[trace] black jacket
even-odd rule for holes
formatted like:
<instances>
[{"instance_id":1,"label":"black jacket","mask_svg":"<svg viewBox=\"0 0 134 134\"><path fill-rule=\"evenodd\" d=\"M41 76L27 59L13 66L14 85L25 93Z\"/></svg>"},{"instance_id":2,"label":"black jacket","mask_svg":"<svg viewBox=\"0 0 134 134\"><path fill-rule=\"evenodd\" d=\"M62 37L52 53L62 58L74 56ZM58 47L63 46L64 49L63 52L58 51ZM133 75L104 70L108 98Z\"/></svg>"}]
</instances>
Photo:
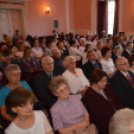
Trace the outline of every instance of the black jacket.
<instances>
[{"instance_id":1,"label":"black jacket","mask_svg":"<svg viewBox=\"0 0 134 134\"><path fill-rule=\"evenodd\" d=\"M33 78L33 81L35 93L40 101L42 101L44 105L48 107L49 108L51 108L54 103L56 102L57 99L58 98L51 94L53 93L50 92L49 85L49 84L51 80L49 76L47 75L45 71L41 71L40 73ZM57 76L55 75L57 74L53 73L52 72L53 76Z\"/></svg>"},{"instance_id":2,"label":"black jacket","mask_svg":"<svg viewBox=\"0 0 134 134\"><path fill-rule=\"evenodd\" d=\"M132 54L130 54L125 50L124 52L123 50L122 56L126 58L127 60L129 56L130 55Z\"/></svg>"},{"instance_id":3,"label":"black jacket","mask_svg":"<svg viewBox=\"0 0 134 134\"><path fill-rule=\"evenodd\" d=\"M114 92L119 98L124 106L124 107L128 107L129 108L134 109L134 90L132 86L125 76L118 70L116 70L118 71L114 74L110 80L110 83ZM134 84L134 77L133 73L131 73L130 71L128 72L130 77L131 77L131 79L133 82Z\"/></svg>"},{"instance_id":4,"label":"black jacket","mask_svg":"<svg viewBox=\"0 0 134 134\"><path fill-rule=\"evenodd\" d=\"M86 79L90 79L91 74L94 69L96 69L92 63L93 62L89 61L87 63L82 66L82 71L83 69L84 75L88 78ZM100 70L101 69L102 71L102 67L100 63L96 60L96 62Z\"/></svg>"}]
</instances>

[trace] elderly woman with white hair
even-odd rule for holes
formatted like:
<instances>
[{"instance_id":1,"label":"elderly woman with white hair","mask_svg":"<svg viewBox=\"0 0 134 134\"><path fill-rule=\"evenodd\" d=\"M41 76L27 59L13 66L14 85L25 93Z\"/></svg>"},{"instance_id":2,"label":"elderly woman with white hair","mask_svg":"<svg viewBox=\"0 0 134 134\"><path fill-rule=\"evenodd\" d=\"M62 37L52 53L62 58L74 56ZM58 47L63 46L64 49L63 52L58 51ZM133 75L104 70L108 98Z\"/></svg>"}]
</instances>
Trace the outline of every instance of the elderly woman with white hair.
<instances>
[{"instance_id":1,"label":"elderly woman with white hair","mask_svg":"<svg viewBox=\"0 0 134 134\"><path fill-rule=\"evenodd\" d=\"M32 92L33 92L30 86L24 81L20 81L21 70L20 69L18 65L14 64L11 64L7 65L4 71L5 74L8 81L8 84L3 87L0 91L0 100L1 114L2 118L3 118L8 121L13 121L13 120L15 116L11 111L7 110L6 106L5 105L5 100L7 96L10 92L16 88L21 87L23 87L31 91ZM37 97L36 100L37 102Z\"/></svg>"},{"instance_id":2,"label":"elderly woman with white hair","mask_svg":"<svg viewBox=\"0 0 134 134\"><path fill-rule=\"evenodd\" d=\"M110 121L109 128L109 134L134 134L134 110L127 108L123 109L122 109L116 112L113 116Z\"/></svg>"},{"instance_id":3,"label":"elderly woman with white hair","mask_svg":"<svg viewBox=\"0 0 134 134\"><path fill-rule=\"evenodd\" d=\"M67 69L63 74L62 74L67 81L69 86L70 92L72 94L76 94L80 96L80 99L84 94L85 92L88 88L90 84L88 80L84 75L81 69L77 68L76 67L76 61L75 57L71 56L67 56L64 61L63 64Z\"/></svg>"}]
</instances>

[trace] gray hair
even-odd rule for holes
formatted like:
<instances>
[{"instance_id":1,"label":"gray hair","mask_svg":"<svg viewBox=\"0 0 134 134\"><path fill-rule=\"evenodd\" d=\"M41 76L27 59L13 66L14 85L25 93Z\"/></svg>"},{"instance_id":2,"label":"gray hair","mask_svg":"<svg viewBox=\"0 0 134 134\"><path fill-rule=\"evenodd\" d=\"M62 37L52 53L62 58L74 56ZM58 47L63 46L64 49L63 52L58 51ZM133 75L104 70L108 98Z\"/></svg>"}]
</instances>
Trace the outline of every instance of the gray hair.
<instances>
[{"instance_id":1,"label":"gray hair","mask_svg":"<svg viewBox=\"0 0 134 134\"><path fill-rule=\"evenodd\" d=\"M7 65L4 71L5 75L8 76L9 75L11 71L19 70L21 72L19 65L15 64L10 64L8 65Z\"/></svg>"},{"instance_id":2,"label":"gray hair","mask_svg":"<svg viewBox=\"0 0 134 134\"><path fill-rule=\"evenodd\" d=\"M41 61L42 65L44 65L46 60L52 60L53 62L53 58L49 56L45 56L47 57L43 57Z\"/></svg>"},{"instance_id":3,"label":"gray hair","mask_svg":"<svg viewBox=\"0 0 134 134\"><path fill-rule=\"evenodd\" d=\"M119 66L120 62L120 59L124 59L128 60L126 58L122 57L118 58L117 58L115 62L115 64L116 68L118 64Z\"/></svg>"},{"instance_id":4,"label":"gray hair","mask_svg":"<svg viewBox=\"0 0 134 134\"><path fill-rule=\"evenodd\" d=\"M116 54L116 52L120 49L121 49L120 45L118 45L114 47L113 53Z\"/></svg>"},{"instance_id":5,"label":"gray hair","mask_svg":"<svg viewBox=\"0 0 134 134\"><path fill-rule=\"evenodd\" d=\"M68 65L71 59L74 59L76 62L76 58L72 56L69 56L65 57L65 58L63 63L64 67L68 68Z\"/></svg>"},{"instance_id":6,"label":"gray hair","mask_svg":"<svg viewBox=\"0 0 134 134\"><path fill-rule=\"evenodd\" d=\"M129 126L131 123L133 119L134 121L134 110L127 108L119 110L113 115L113 116L110 121L109 128L109 134L128 134L130 130Z\"/></svg>"}]
</instances>

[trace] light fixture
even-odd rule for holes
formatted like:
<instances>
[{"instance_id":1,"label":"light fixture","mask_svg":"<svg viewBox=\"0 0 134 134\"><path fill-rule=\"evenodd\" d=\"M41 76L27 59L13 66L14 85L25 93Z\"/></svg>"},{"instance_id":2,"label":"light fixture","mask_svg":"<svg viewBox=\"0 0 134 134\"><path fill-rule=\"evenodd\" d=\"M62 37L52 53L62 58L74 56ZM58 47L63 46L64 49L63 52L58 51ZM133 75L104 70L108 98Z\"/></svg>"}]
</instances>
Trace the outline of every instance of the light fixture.
<instances>
[{"instance_id":1,"label":"light fixture","mask_svg":"<svg viewBox=\"0 0 134 134\"><path fill-rule=\"evenodd\" d=\"M49 14L50 10L49 6L48 8L47 6L45 13L45 14Z\"/></svg>"}]
</instances>

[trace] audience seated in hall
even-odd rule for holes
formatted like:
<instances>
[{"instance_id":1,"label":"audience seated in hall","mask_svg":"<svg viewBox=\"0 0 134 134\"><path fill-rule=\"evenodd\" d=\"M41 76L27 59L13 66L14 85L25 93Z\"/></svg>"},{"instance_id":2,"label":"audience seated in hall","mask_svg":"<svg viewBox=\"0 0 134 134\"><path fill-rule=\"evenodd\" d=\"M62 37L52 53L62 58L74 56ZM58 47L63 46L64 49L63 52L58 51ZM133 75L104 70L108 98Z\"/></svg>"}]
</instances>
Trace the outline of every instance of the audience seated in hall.
<instances>
[{"instance_id":1,"label":"audience seated in hall","mask_svg":"<svg viewBox=\"0 0 134 134\"><path fill-rule=\"evenodd\" d=\"M112 77L111 76L110 83L114 92L119 98L124 106L124 107L128 107L129 108L134 109L134 102L133 104L134 100L134 77L133 73L129 71L129 67L128 60L126 58L123 57L119 58L118 58L115 63L117 69L118 69Z\"/></svg>"},{"instance_id":2,"label":"audience seated in hall","mask_svg":"<svg viewBox=\"0 0 134 134\"><path fill-rule=\"evenodd\" d=\"M6 38L8 37L6 33L5 35L4 33L2 42L5 43L6 43Z\"/></svg>"},{"instance_id":3,"label":"audience seated in hall","mask_svg":"<svg viewBox=\"0 0 134 134\"><path fill-rule=\"evenodd\" d=\"M4 62L6 58L5 57L2 52L4 49L7 49L7 46L4 44L0 46L0 65L1 67L1 63L3 60Z\"/></svg>"},{"instance_id":4,"label":"audience seated in hall","mask_svg":"<svg viewBox=\"0 0 134 134\"><path fill-rule=\"evenodd\" d=\"M134 36L132 34L129 38L129 41L133 42L132 43L133 45L134 41Z\"/></svg>"},{"instance_id":5,"label":"audience seated in hall","mask_svg":"<svg viewBox=\"0 0 134 134\"><path fill-rule=\"evenodd\" d=\"M11 91L7 97L5 103L6 101L6 107L12 111L17 114L16 118L14 119L5 131L6 134L20 134L25 133L40 134L54 134L46 116L45 115L42 111L33 111L33 107L34 101L35 100L33 95L29 90L24 88L25 87L20 87Z\"/></svg>"},{"instance_id":6,"label":"audience seated in hall","mask_svg":"<svg viewBox=\"0 0 134 134\"><path fill-rule=\"evenodd\" d=\"M124 44L127 45L125 44L129 41L128 37L125 36L123 39L123 44Z\"/></svg>"},{"instance_id":7,"label":"audience seated in hall","mask_svg":"<svg viewBox=\"0 0 134 134\"><path fill-rule=\"evenodd\" d=\"M82 66L82 69L84 74L87 78L89 80L93 70L96 69L102 69L102 67L100 63L96 60L96 55L94 51L92 50L90 51L88 51L87 54L88 62Z\"/></svg>"},{"instance_id":8,"label":"audience seated in hall","mask_svg":"<svg viewBox=\"0 0 134 134\"><path fill-rule=\"evenodd\" d=\"M134 124L133 126L134 122L134 111L132 109L126 108L124 109L123 109L116 111L116 112L113 116L110 121L109 128L109 134L133 134L134 130Z\"/></svg>"},{"instance_id":9,"label":"audience seated in hall","mask_svg":"<svg viewBox=\"0 0 134 134\"><path fill-rule=\"evenodd\" d=\"M13 36L13 41L18 40L16 39L20 39L21 34L20 36L19 31L20 30L16 30L14 35Z\"/></svg>"},{"instance_id":10,"label":"audience seated in hall","mask_svg":"<svg viewBox=\"0 0 134 134\"><path fill-rule=\"evenodd\" d=\"M3 87L0 91L0 100L1 114L2 118L3 118L8 121L13 121L15 116L16 116L15 114L8 109L6 108L5 104L5 100L7 96L10 92L16 88L21 87L23 87L27 89L31 92L32 92L32 90L30 86L24 81L20 81L20 77L21 71L18 65L10 64L5 68L4 72L8 81L8 84ZM37 102L37 99L36 100Z\"/></svg>"},{"instance_id":11,"label":"audience seated in hall","mask_svg":"<svg viewBox=\"0 0 134 134\"><path fill-rule=\"evenodd\" d=\"M61 59L61 55L59 50L55 48L55 49L52 50L52 55L54 62L54 73L55 71L58 75L62 75L62 74L66 69L63 65L63 59Z\"/></svg>"},{"instance_id":12,"label":"audience seated in hall","mask_svg":"<svg viewBox=\"0 0 134 134\"><path fill-rule=\"evenodd\" d=\"M67 56L64 61L63 64L67 69L63 74L62 74L64 78L65 78L68 83L71 95L72 94L76 94L81 98L82 98L85 92L89 86L90 84L88 80L84 75L81 69L80 68L76 68L76 61L75 57L71 56Z\"/></svg>"},{"instance_id":13,"label":"audience seated in hall","mask_svg":"<svg viewBox=\"0 0 134 134\"><path fill-rule=\"evenodd\" d=\"M99 38L98 35L94 35L93 48L94 49L96 50L96 45L98 41Z\"/></svg>"},{"instance_id":14,"label":"audience seated in hall","mask_svg":"<svg viewBox=\"0 0 134 134\"><path fill-rule=\"evenodd\" d=\"M39 47L41 47L43 51L45 50L46 46L46 41L45 37L42 37L40 41Z\"/></svg>"},{"instance_id":15,"label":"audience seated in hall","mask_svg":"<svg viewBox=\"0 0 134 134\"><path fill-rule=\"evenodd\" d=\"M52 118L53 126L54 130L57 131L57 129L59 133L66 134L78 133L81 134L97 134L97 131L95 126L93 125L95 124L91 124L89 120L89 115L87 111L83 105L79 97L75 95L69 95L69 86L67 82L62 76L58 76L58 77L53 78L49 85L50 91L51 89L52 94L58 97L57 102L53 105L51 109L50 108Z\"/></svg>"},{"instance_id":16,"label":"audience seated in hall","mask_svg":"<svg viewBox=\"0 0 134 134\"><path fill-rule=\"evenodd\" d=\"M39 44L38 39L34 39L33 42L33 44L32 47L33 45L32 50L33 56L34 56L38 59L42 59L44 57L44 53L42 48L38 46L40 45Z\"/></svg>"},{"instance_id":17,"label":"audience seated in hall","mask_svg":"<svg viewBox=\"0 0 134 134\"><path fill-rule=\"evenodd\" d=\"M70 46L67 40L67 37L65 35L61 40L63 43L65 52L66 51L68 51Z\"/></svg>"},{"instance_id":18,"label":"audience seated in hall","mask_svg":"<svg viewBox=\"0 0 134 134\"><path fill-rule=\"evenodd\" d=\"M112 34L108 34L107 38L108 37L107 39L113 39L113 35Z\"/></svg>"},{"instance_id":19,"label":"audience seated in hall","mask_svg":"<svg viewBox=\"0 0 134 134\"><path fill-rule=\"evenodd\" d=\"M129 43L128 41L126 45L126 49L127 50L123 51L122 56L126 58L127 60L128 58L132 53L133 47L132 41L131 43L129 40Z\"/></svg>"},{"instance_id":20,"label":"audience seated in hall","mask_svg":"<svg viewBox=\"0 0 134 134\"><path fill-rule=\"evenodd\" d=\"M87 90L85 94L85 99L84 103L87 109L90 114L91 122L95 124L98 130L99 134L108 134L108 126L110 119L116 110L123 108L123 105L122 105L120 100L119 99L114 93L112 90L110 85L108 84L107 83L108 80L106 72L103 71L99 69L95 69L92 73L91 77L90 78L91 85Z\"/></svg>"},{"instance_id":21,"label":"audience seated in hall","mask_svg":"<svg viewBox=\"0 0 134 134\"><path fill-rule=\"evenodd\" d=\"M52 38L51 50L54 50L52 49L57 48L57 45L56 45L58 41L56 35L53 35Z\"/></svg>"},{"instance_id":22,"label":"audience seated in hall","mask_svg":"<svg viewBox=\"0 0 134 134\"><path fill-rule=\"evenodd\" d=\"M91 39L89 35L87 35L86 40L86 44L91 44L92 46L92 50L93 48L93 41L92 43Z\"/></svg>"},{"instance_id":23,"label":"audience seated in hall","mask_svg":"<svg viewBox=\"0 0 134 134\"><path fill-rule=\"evenodd\" d=\"M104 46L105 45L107 44L106 39L103 33L102 33L100 37L100 40Z\"/></svg>"},{"instance_id":24,"label":"audience seated in hall","mask_svg":"<svg viewBox=\"0 0 134 134\"><path fill-rule=\"evenodd\" d=\"M51 94L51 93L48 86L52 78L56 76L57 74L53 71L54 69L54 62L52 58L48 56L47 56L43 58L42 59L42 63L43 71L42 71L33 78L33 83L35 92L39 100L43 102L43 104L49 108L51 108L54 103L56 102L57 98Z\"/></svg>"},{"instance_id":25,"label":"audience seated in hall","mask_svg":"<svg viewBox=\"0 0 134 134\"><path fill-rule=\"evenodd\" d=\"M107 39L107 44L105 45L109 45L107 46L111 47L112 51L113 49L113 43L112 39Z\"/></svg>"},{"instance_id":26,"label":"audience seated in hall","mask_svg":"<svg viewBox=\"0 0 134 134\"><path fill-rule=\"evenodd\" d=\"M107 73L108 77L110 77L115 73L116 69L113 62L112 57L111 59L112 53L112 49L108 46L106 45L102 47L101 52L101 53L103 57L100 62L102 66L102 69Z\"/></svg>"},{"instance_id":27,"label":"audience seated in hall","mask_svg":"<svg viewBox=\"0 0 134 134\"><path fill-rule=\"evenodd\" d=\"M14 39L14 44L13 44L18 50L19 46L19 45L21 41L20 39L16 39L15 41Z\"/></svg>"},{"instance_id":28,"label":"audience seated in hall","mask_svg":"<svg viewBox=\"0 0 134 134\"><path fill-rule=\"evenodd\" d=\"M20 60L20 67L23 73L32 72L41 70L40 69L40 64L36 57L32 56L32 51L30 47L26 46L24 50L24 55Z\"/></svg>"},{"instance_id":29,"label":"audience seated in hall","mask_svg":"<svg viewBox=\"0 0 134 134\"><path fill-rule=\"evenodd\" d=\"M112 58L115 65L115 61L119 58L122 57L122 50L120 46L118 45L114 47L113 54Z\"/></svg>"},{"instance_id":30,"label":"audience seated in hall","mask_svg":"<svg viewBox=\"0 0 134 134\"><path fill-rule=\"evenodd\" d=\"M52 31L52 36L55 36L55 34L57 39L59 36L57 31L55 30Z\"/></svg>"},{"instance_id":31,"label":"audience seated in hall","mask_svg":"<svg viewBox=\"0 0 134 134\"><path fill-rule=\"evenodd\" d=\"M61 59L64 60L66 56L70 55L68 54L68 50L65 47L67 46L64 46L64 45L62 41L59 41L57 42L57 47L59 50L61 55ZM65 48L65 49L64 48Z\"/></svg>"},{"instance_id":32,"label":"audience seated in hall","mask_svg":"<svg viewBox=\"0 0 134 134\"><path fill-rule=\"evenodd\" d=\"M87 53L87 52L92 50L92 45L90 44L86 44L84 52L82 56L82 65L83 65L88 62Z\"/></svg>"},{"instance_id":33,"label":"audience seated in hall","mask_svg":"<svg viewBox=\"0 0 134 134\"><path fill-rule=\"evenodd\" d=\"M80 61L82 56L82 53L77 49L76 45L76 41L74 40L70 42L72 43L69 49L69 55L75 57L76 59L76 61Z\"/></svg>"},{"instance_id":34,"label":"audience seated in hall","mask_svg":"<svg viewBox=\"0 0 134 134\"><path fill-rule=\"evenodd\" d=\"M12 42L12 38L11 37L7 37L6 39L7 47L11 49L12 49L13 45L14 46Z\"/></svg>"},{"instance_id":35,"label":"audience seated in hall","mask_svg":"<svg viewBox=\"0 0 134 134\"><path fill-rule=\"evenodd\" d=\"M25 46L23 42L20 42L18 49L18 50L15 54L16 58L19 59L23 57L24 53Z\"/></svg>"},{"instance_id":36,"label":"audience seated in hall","mask_svg":"<svg viewBox=\"0 0 134 134\"><path fill-rule=\"evenodd\" d=\"M123 44L123 37L117 37L117 44L116 42L113 46L113 49L116 45L120 45L122 49L122 51L125 51L125 44Z\"/></svg>"},{"instance_id":37,"label":"audience seated in hall","mask_svg":"<svg viewBox=\"0 0 134 134\"><path fill-rule=\"evenodd\" d=\"M10 64L19 64L20 62L20 60L12 58L12 54L10 49L8 47L6 50L5 48L2 52L2 53L5 58L5 60L1 62L1 67L4 72L5 67Z\"/></svg>"},{"instance_id":38,"label":"audience seated in hall","mask_svg":"<svg viewBox=\"0 0 134 134\"><path fill-rule=\"evenodd\" d=\"M81 38L80 41L80 45L78 49L82 54L83 55L85 48L85 38Z\"/></svg>"},{"instance_id":39,"label":"audience seated in hall","mask_svg":"<svg viewBox=\"0 0 134 134\"><path fill-rule=\"evenodd\" d=\"M51 47L52 41L51 40L47 40L46 43L46 47L44 51L45 56L52 56Z\"/></svg>"},{"instance_id":40,"label":"audience seated in hall","mask_svg":"<svg viewBox=\"0 0 134 134\"><path fill-rule=\"evenodd\" d=\"M96 45L96 52L97 60L99 61L103 58L101 53L101 49L103 45L102 46L102 42L98 41Z\"/></svg>"}]
</instances>

